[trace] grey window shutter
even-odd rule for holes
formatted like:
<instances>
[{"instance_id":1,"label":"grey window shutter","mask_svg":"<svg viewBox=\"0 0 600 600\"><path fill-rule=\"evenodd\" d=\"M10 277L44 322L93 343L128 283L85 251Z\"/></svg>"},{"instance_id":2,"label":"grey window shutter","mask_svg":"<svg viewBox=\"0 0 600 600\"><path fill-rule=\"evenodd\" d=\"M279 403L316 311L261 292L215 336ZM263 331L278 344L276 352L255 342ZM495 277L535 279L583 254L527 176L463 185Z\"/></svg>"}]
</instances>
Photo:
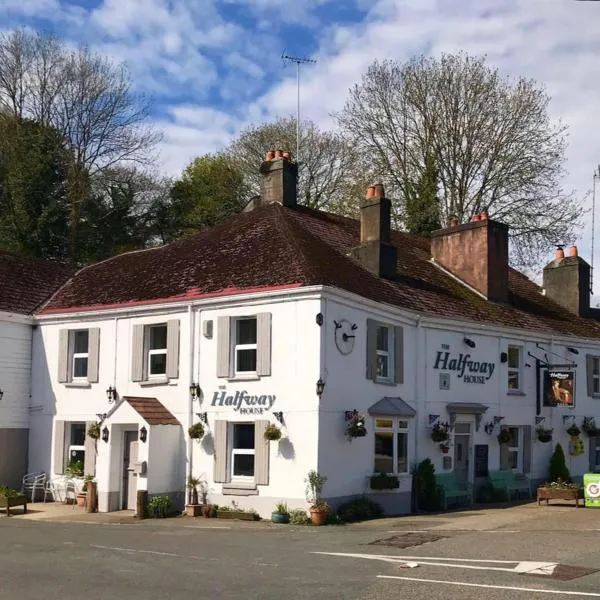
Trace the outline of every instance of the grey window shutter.
<instances>
[{"instance_id":1,"label":"grey window shutter","mask_svg":"<svg viewBox=\"0 0 600 600\"><path fill-rule=\"evenodd\" d=\"M61 329L59 332L58 367L58 383L67 383L69 379L69 332L67 329Z\"/></svg>"},{"instance_id":2,"label":"grey window shutter","mask_svg":"<svg viewBox=\"0 0 600 600\"><path fill-rule=\"evenodd\" d=\"M55 474L64 474L65 468L65 421L55 420L54 425L54 466L53 470Z\"/></svg>"},{"instance_id":3,"label":"grey window shutter","mask_svg":"<svg viewBox=\"0 0 600 600\"><path fill-rule=\"evenodd\" d=\"M270 448L269 441L265 439L264 434L269 421L265 420L255 421L255 473L254 477L256 485L268 485L269 481L269 452Z\"/></svg>"},{"instance_id":4,"label":"grey window shutter","mask_svg":"<svg viewBox=\"0 0 600 600\"><path fill-rule=\"evenodd\" d=\"M586 355L586 369L587 391L588 396L592 396L594 392L593 387L593 370L594 356L590 355Z\"/></svg>"},{"instance_id":5,"label":"grey window shutter","mask_svg":"<svg viewBox=\"0 0 600 600\"><path fill-rule=\"evenodd\" d=\"M142 381L144 378L144 325L139 324L133 326L132 347L132 370L131 377L132 381Z\"/></svg>"},{"instance_id":6,"label":"grey window shutter","mask_svg":"<svg viewBox=\"0 0 600 600\"><path fill-rule=\"evenodd\" d=\"M179 352L180 330L180 323L178 319L167 321L167 377L170 379L175 379L179 377Z\"/></svg>"},{"instance_id":7,"label":"grey window shutter","mask_svg":"<svg viewBox=\"0 0 600 600\"><path fill-rule=\"evenodd\" d=\"M99 355L100 333L100 328L90 328L88 332L88 371L87 378L90 383L97 383L99 379Z\"/></svg>"},{"instance_id":8,"label":"grey window shutter","mask_svg":"<svg viewBox=\"0 0 600 600\"><path fill-rule=\"evenodd\" d=\"M233 375L231 355L230 318L231 317L221 316L217 318L217 377L222 378L227 378Z\"/></svg>"},{"instance_id":9,"label":"grey window shutter","mask_svg":"<svg viewBox=\"0 0 600 600\"><path fill-rule=\"evenodd\" d=\"M509 453L508 444L500 444L500 470L506 470L510 469L509 460Z\"/></svg>"},{"instance_id":10,"label":"grey window shutter","mask_svg":"<svg viewBox=\"0 0 600 600\"><path fill-rule=\"evenodd\" d=\"M366 360L366 378L374 381L376 377L377 343L377 322L371 319L367 319L367 337Z\"/></svg>"},{"instance_id":11,"label":"grey window shutter","mask_svg":"<svg viewBox=\"0 0 600 600\"><path fill-rule=\"evenodd\" d=\"M527 474L531 472L532 446L532 429L530 425L522 427L523 443L523 473Z\"/></svg>"},{"instance_id":12,"label":"grey window shutter","mask_svg":"<svg viewBox=\"0 0 600 600\"><path fill-rule=\"evenodd\" d=\"M394 327L394 339L395 345L394 352L395 370L394 375L396 384L400 384L404 382L404 331L402 327Z\"/></svg>"},{"instance_id":13,"label":"grey window shutter","mask_svg":"<svg viewBox=\"0 0 600 600\"><path fill-rule=\"evenodd\" d=\"M271 376L271 313L257 313L257 376Z\"/></svg>"},{"instance_id":14,"label":"grey window shutter","mask_svg":"<svg viewBox=\"0 0 600 600\"><path fill-rule=\"evenodd\" d=\"M86 423L85 451L84 460L84 475L90 474L95 476L96 458L96 441L87 435L87 431L90 426L96 422L92 421Z\"/></svg>"},{"instance_id":15,"label":"grey window shutter","mask_svg":"<svg viewBox=\"0 0 600 600\"><path fill-rule=\"evenodd\" d=\"M217 483L224 483L228 481L227 456L227 447L228 449L227 438L228 422L224 420L215 420L214 441L215 460L214 471L214 481Z\"/></svg>"},{"instance_id":16,"label":"grey window shutter","mask_svg":"<svg viewBox=\"0 0 600 600\"><path fill-rule=\"evenodd\" d=\"M597 467L596 462L596 451L597 437L589 437L589 472L595 472Z\"/></svg>"}]
</instances>

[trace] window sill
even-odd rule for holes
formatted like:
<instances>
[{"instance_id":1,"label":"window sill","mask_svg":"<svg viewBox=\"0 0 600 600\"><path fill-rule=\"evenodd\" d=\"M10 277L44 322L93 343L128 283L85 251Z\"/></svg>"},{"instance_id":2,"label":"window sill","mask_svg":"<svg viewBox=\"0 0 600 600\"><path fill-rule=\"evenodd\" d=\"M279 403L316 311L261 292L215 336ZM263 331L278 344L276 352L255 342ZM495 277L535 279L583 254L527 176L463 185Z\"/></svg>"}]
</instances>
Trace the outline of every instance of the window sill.
<instances>
[{"instance_id":1,"label":"window sill","mask_svg":"<svg viewBox=\"0 0 600 600\"><path fill-rule=\"evenodd\" d=\"M249 373L247 374L237 374L232 377L228 378L229 383L230 382L243 381L258 381L262 378L255 373Z\"/></svg>"},{"instance_id":2,"label":"window sill","mask_svg":"<svg viewBox=\"0 0 600 600\"><path fill-rule=\"evenodd\" d=\"M91 384L89 381L85 380L86 381L75 381L64 383L65 387L70 388L88 389L91 388Z\"/></svg>"},{"instance_id":3,"label":"window sill","mask_svg":"<svg viewBox=\"0 0 600 600\"><path fill-rule=\"evenodd\" d=\"M143 387L148 387L160 385L168 385L170 380L166 377L156 377L158 378L154 378L139 382L139 385Z\"/></svg>"},{"instance_id":4,"label":"window sill","mask_svg":"<svg viewBox=\"0 0 600 600\"><path fill-rule=\"evenodd\" d=\"M381 385L390 386L395 386L397 385L395 381L391 379L379 379L375 378L374 383Z\"/></svg>"},{"instance_id":5,"label":"window sill","mask_svg":"<svg viewBox=\"0 0 600 600\"><path fill-rule=\"evenodd\" d=\"M526 393L518 390L509 390L511 391L507 391L507 395L512 396L526 396Z\"/></svg>"},{"instance_id":6,"label":"window sill","mask_svg":"<svg viewBox=\"0 0 600 600\"><path fill-rule=\"evenodd\" d=\"M233 482L235 483L224 483L222 486L222 494L225 495L243 496L258 495L258 490L256 485L249 483L248 484Z\"/></svg>"}]
</instances>

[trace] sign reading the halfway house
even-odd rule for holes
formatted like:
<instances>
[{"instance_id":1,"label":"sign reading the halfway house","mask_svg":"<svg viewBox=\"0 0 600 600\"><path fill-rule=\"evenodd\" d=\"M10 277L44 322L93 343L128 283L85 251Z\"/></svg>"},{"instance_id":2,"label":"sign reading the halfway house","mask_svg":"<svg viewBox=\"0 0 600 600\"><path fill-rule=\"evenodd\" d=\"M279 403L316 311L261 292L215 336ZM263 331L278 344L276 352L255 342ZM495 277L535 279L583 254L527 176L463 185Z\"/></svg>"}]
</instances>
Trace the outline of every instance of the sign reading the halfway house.
<instances>
[{"instance_id":1,"label":"sign reading the halfway house","mask_svg":"<svg viewBox=\"0 0 600 600\"><path fill-rule=\"evenodd\" d=\"M495 369L495 364L491 362L477 361L472 359L470 354L453 354L449 351L442 350L437 352L433 367L434 369L455 372L458 378L467 383L485 384L491 377Z\"/></svg>"},{"instance_id":2,"label":"sign reading the halfway house","mask_svg":"<svg viewBox=\"0 0 600 600\"><path fill-rule=\"evenodd\" d=\"M228 394L226 390L214 392L211 406L226 407L230 407L236 412L247 415L261 415L270 410L276 401L276 395L250 395L245 391L238 391Z\"/></svg>"},{"instance_id":3,"label":"sign reading the halfway house","mask_svg":"<svg viewBox=\"0 0 600 600\"><path fill-rule=\"evenodd\" d=\"M551 369L546 372L544 379L544 406L574 406L575 371L560 371Z\"/></svg>"}]
</instances>

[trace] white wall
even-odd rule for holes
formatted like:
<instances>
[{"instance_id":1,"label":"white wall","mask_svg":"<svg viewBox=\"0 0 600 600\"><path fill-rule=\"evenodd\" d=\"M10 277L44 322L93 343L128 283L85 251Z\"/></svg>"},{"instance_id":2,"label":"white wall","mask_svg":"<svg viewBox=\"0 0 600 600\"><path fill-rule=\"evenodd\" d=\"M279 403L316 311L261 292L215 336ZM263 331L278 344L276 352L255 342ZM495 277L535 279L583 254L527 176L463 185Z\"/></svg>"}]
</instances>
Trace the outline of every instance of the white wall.
<instances>
[{"instance_id":1,"label":"white wall","mask_svg":"<svg viewBox=\"0 0 600 600\"><path fill-rule=\"evenodd\" d=\"M185 442L182 428L174 425L156 425L149 428L148 439L146 443L139 442L138 451L142 449L147 452L147 458L142 459L148 461L148 468L146 480L148 494L163 494L175 492L182 492L185 488L185 463L182 459L185 455ZM139 490L145 488L138 486Z\"/></svg>"}]
</instances>

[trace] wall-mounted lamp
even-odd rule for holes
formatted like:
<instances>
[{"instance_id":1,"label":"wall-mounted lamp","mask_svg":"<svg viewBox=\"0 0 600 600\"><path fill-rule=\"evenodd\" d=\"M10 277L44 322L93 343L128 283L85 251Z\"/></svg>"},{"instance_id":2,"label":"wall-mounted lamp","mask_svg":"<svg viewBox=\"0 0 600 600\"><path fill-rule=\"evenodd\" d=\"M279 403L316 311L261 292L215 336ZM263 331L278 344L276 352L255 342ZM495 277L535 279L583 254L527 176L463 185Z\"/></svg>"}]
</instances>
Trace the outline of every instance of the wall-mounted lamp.
<instances>
[{"instance_id":1,"label":"wall-mounted lamp","mask_svg":"<svg viewBox=\"0 0 600 600\"><path fill-rule=\"evenodd\" d=\"M322 313L318 313L316 316L316 322L318 326L322 326L323 322L324 322L324 318Z\"/></svg>"},{"instance_id":2,"label":"wall-mounted lamp","mask_svg":"<svg viewBox=\"0 0 600 600\"><path fill-rule=\"evenodd\" d=\"M567 351L576 355L580 354L579 353L578 349L571 347L567 347Z\"/></svg>"},{"instance_id":3,"label":"wall-mounted lamp","mask_svg":"<svg viewBox=\"0 0 600 600\"><path fill-rule=\"evenodd\" d=\"M489 421L484 427L484 432L485 430L486 434L490 435L493 433L495 426L495 424L491 421Z\"/></svg>"},{"instance_id":4,"label":"wall-mounted lamp","mask_svg":"<svg viewBox=\"0 0 600 600\"><path fill-rule=\"evenodd\" d=\"M4 391L0 389L0 400L2 400L4 393Z\"/></svg>"},{"instance_id":5,"label":"wall-mounted lamp","mask_svg":"<svg viewBox=\"0 0 600 600\"><path fill-rule=\"evenodd\" d=\"M106 443L108 442L109 438L109 431L108 427L105 426L102 430L102 440Z\"/></svg>"},{"instance_id":6,"label":"wall-mounted lamp","mask_svg":"<svg viewBox=\"0 0 600 600\"><path fill-rule=\"evenodd\" d=\"M475 348L476 347L476 343L472 339L465 337L464 336L463 341L464 343L471 348Z\"/></svg>"},{"instance_id":7,"label":"wall-mounted lamp","mask_svg":"<svg viewBox=\"0 0 600 600\"><path fill-rule=\"evenodd\" d=\"M284 424L283 413L282 411L276 411L278 412L273 412L273 417L283 425Z\"/></svg>"},{"instance_id":8,"label":"wall-mounted lamp","mask_svg":"<svg viewBox=\"0 0 600 600\"><path fill-rule=\"evenodd\" d=\"M202 422L207 425L208 425L208 417L207 412L203 412L201 413L196 413L196 415L199 419Z\"/></svg>"},{"instance_id":9,"label":"wall-mounted lamp","mask_svg":"<svg viewBox=\"0 0 600 600\"><path fill-rule=\"evenodd\" d=\"M325 382L320 377L316 384L316 393L319 398L321 397L324 391L325 386Z\"/></svg>"},{"instance_id":10,"label":"wall-mounted lamp","mask_svg":"<svg viewBox=\"0 0 600 600\"><path fill-rule=\"evenodd\" d=\"M500 424L504 419L506 417L500 416L494 416L493 419L494 425Z\"/></svg>"},{"instance_id":11,"label":"wall-mounted lamp","mask_svg":"<svg viewBox=\"0 0 600 600\"><path fill-rule=\"evenodd\" d=\"M107 416L107 413L96 413L96 417L97 416L99 421L103 421Z\"/></svg>"},{"instance_id":12,"label":"wall-mounted lamp","mask_svg":"<svg viewBox=\"0 0 600 600\"><path fill-rule=\"evenodd\" d=\"M106 391L107 398L109 402L110 403L114 402L117 398L117 390L111 384L108 389Z\"/></svg>"},{"instance_id":13,"label":"wall-mounted lamp","mask_svg":"<svg viewBox=\"0 0 600 600\"><path fill-rule=\"evenodd\" d=\"M141 442L145 443L147 439L147 436L148 432L146 427L145 426L141 426L143 427L139 430L139 438Z\"/></svg>"},{"instance_id":14,"label":"wall-mounted lamp","mask_svg":"<svg viewBox=\"0 0 600 600\"><path fill-rule=\"evenodd\" d=\"M573 415L563 415L562 419L563 421L563 425L566 425L570 423L573 424L575 423L576 417Z\"/></svg>"},{"instance_id":15,"label":"wall-mounted lamp","mask_svg":"<svg viewBox=\"0 0 600 600\"><path fill-rule=\"evenodd\" d=\"M201 391L199 384L192 382L189 387L190 397L191 395L192 400L194 400L200 397Z\"/></svg>"},{"instance_id":16,"label":"wall-mounted lamp","mask_svg":"<svg viewBox=\"0 0 600 600\"><path fill-rule=\"evenodd\" d=\"M500 355L500 362L502 363L506 363L508 360L508 353L506 352L501 352Z\"/></svg>"}]
</instances>

